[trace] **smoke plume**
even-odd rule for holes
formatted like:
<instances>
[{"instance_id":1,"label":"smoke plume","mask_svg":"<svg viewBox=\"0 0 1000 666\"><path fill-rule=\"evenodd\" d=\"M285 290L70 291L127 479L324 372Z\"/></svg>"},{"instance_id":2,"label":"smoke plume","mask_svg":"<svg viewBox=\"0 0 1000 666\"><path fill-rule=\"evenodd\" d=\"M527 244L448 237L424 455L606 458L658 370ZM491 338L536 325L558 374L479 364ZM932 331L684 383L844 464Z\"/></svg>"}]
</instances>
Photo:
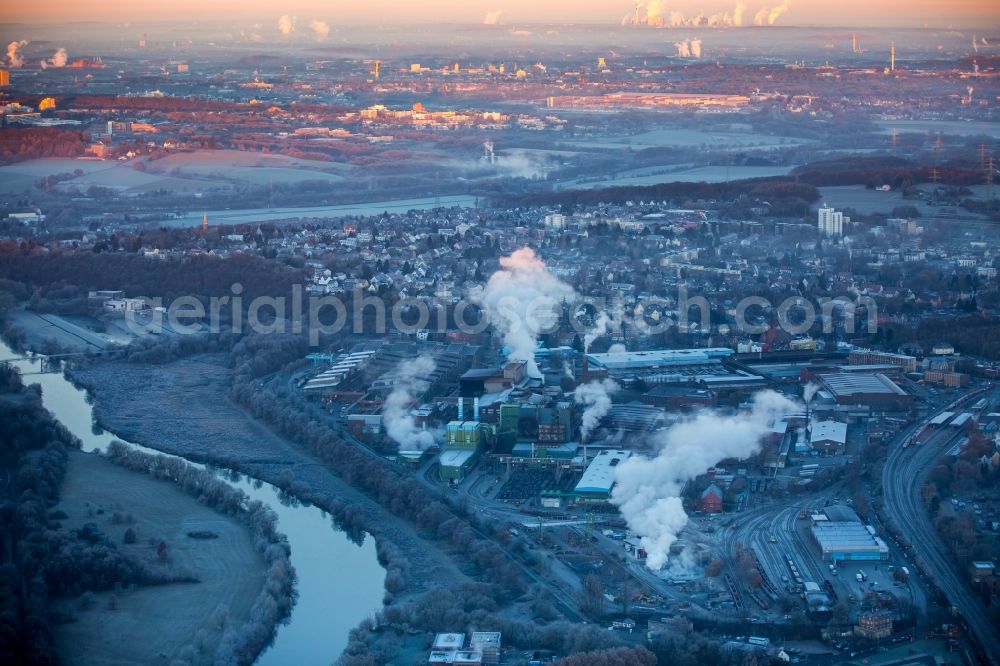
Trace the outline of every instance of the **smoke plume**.
<instances>
[{"instance_id":1,"label":"smoke plume","mask_svg":"<svg viewBox=\"0 0 1000 666\"><path fill-rule=\"evenodd\" d=\"M713 411L702 411L691 418L677 423L657 435L657 452L654 458L635 454L616 468L616 484L612 492L611 502L618 506L630 529L640 536L642 545L647 553L647 567L657 571L667 563L670 547L688 521L680 495L686 483L724 459L746 457L758 451L760 437L765 436L773 419L798 409L795 403L772 391L763 391L755 395L750 413L722 415Z\"/></svg>"},{"instance_id":2,"label":"smoke plume","mask_svg":"<svg viewBox=\"0 0 1000 666\"><path fill-rule=\"evenodd\" d=\"M745 4L741 2L737 2L736 7L735 5L732 21L733 27L742 27L743 23L743 15L746 9Z\"/></svg>"},{"instance_id":3,"label":"smoke plume","mask_svg":"<svg viewBox=\"0 0 1000 666\"><path fill-rule=\"evenodd\" d=\"M66 48L58 48L50 59L43 59L40 64L43 69L50 67L60 68L66 66L68 59Z\"/></svg>"},{"instance_id":4,"label":"smoke plume","mask_svg":"<svg viewBox=\"0 0 1000 666\"><path fill-rule=\"evenodd\" d=\"M810 382L805 385L803 392L803 401L807 404L811 403L811 402L820 388L820 386L814 382Z\"/></svg>"},{"instance_id":5,"label":"smoke plume","mask_svg":"<svg viewBox=\"0 0 1000 666\"><path fill-rule=\"evenodd\" d=\"M492 274L485 286L474 288L469 295L471 301L480 305L489 313L490 320L501 336L511 361L526 362L528 376L541 377L534 358L539 335L552 329L556 322L556 309L561 300L573 299L575 293L572 288L550 272L546 265L531 248L524 247L507 256L500 259L501 269Z\"/></svg>"},{"instance_id":6,"label":"smoke plume","mask_svg":"<svg viewBox=\"0 0 1000 666\"><path fill-rule=\"evenodd\" d=\"M296 18L287 14L281 16L278 21L278 29L283 36L287 37L294 33Z\"/></svg>"},{"instance_id":7,"label":"smoke plume","mask_svg":"<svg viewBox=\"0 0 1000 666\"><path fill-rule=\"evenodd\" d=\"M24 64L24 60L18 50L29 43L29 40L11 41L7 47L7 57L8 63L11 68L21 68Z\"/></svg>"},{"instance_id":8,"label":"smoke plume","mask_svg":"<svg viewBox=\"0 0 1000 666\"><path fill-rule=\"evenodd\" d=\"M315 19L310 22L310 27L317 39L324 40L328 37L330 30L329 23Z\"/></svg>"},{"instance_id":9,"label":"smoke plume","mask_svg":"<svg viewBox=\"0 0 1000 666\"><path fill-rule=\"evenodd\" d=\"M578 386L574 395L574 402L585 406L582 416L581 429L581 438L585 441L589 439L590 435L610 409L612 405L611 395L620 388L615 382L609 379L594 381Z\"/></svg>"},{"instance_id":10,"label":"smoke plume","mask_svg":"<svg viewBox=\"0 0 1000 666\"><path fill-rule=\"evenodd\" d=\"M767 8L762 8L755 14L754 19L754 26L762 26L766 23L769 12Z\"/></svg>"},{"instance_id":11,"label":"smoke plume","mask_svg":"<svg viewBox=\"0 0 1000 666\"><path fill-rule=\"evenodd\" d=\"M667 11L664 0L640 0L636 5L636 12L632 15L626 15L622 21L623 25L630 23L658 27L700 27L719 28L741 26L745 7L742 1L737 2L731 15L727 12L720 12L708 15L700 12L693 16L688 17L683 12L676 10Z\"/></svg>"},{"instance_id":12,"label":"smoke plume","mask_svg":"<svg viewBox=\"0 0 1000 666\"><path fill-rule=\"evenodd\" d=\"M433 435L428 431L418 428L409 408L418 395L426 391L429 385L427 379L436 368L436 364L433 358L426 356L420 356L414 359L402 362L398 367L395 387L387 397L382 410L383 422L388 436L399 445L401 451L425 450L434 445Z\"/></svg>"},{"instance_id":13,"label":"smoke plume","mask_svg":"<svg viewBox=\"0 0 1000 666\"><path fill-rule=\"evenodd\" d=\"M585 334L583 342L585 354L588 351L592 343L610 331L619 331L623 320L624 314L620 303L616 303L610 316L604 309L599 313L593 327Z\"/></svg>"},{"instance_id":14,"label":"smoke plume","mask_svg":"<svg viewBox=\"0 0 1000 666\"><path fill-rule=\"evenodd\" d=\"M483 25L497 25L501 22L502 10L494 10L486 13L483 20Z\"/></svg>"},{"instance_id":15,"label":"smoke plume","mask_svg":"<svg viewBox=\"0 0 1000 666\"><path fill-rule=\"evenodd\" d=\"M789 0L784 0L781 4L771 9L768 15L768 25L775 25L776 21L789 9Z\"/></svg>"},{"instance_id":16,"label":"smoke plume","mask_svg":"<svg viewBox=\"0 0 1000 666\"><path fill-rule=\"evenodd\" d=\"M677 51L677 57L686 58L700 58L702 53L701 46L701 40L697 38L693 39L686 39L675 44Z\"/></svg>"}]
</instances>

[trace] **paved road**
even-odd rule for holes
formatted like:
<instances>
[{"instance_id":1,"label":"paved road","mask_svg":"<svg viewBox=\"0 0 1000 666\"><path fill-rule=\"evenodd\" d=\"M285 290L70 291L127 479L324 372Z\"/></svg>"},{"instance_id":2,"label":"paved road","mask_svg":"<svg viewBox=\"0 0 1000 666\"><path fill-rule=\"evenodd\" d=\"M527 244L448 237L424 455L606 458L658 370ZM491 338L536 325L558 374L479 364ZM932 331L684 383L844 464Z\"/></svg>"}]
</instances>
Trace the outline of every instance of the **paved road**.
<instances>
[{"instance_id":1,"label":"paved road","mask_svg":"<svg viewBox=\"0 0 1000 666\"><path fill-rule=\"evenodd\" d=\"M936 462L953 446L960 435L958 429L946 427L929 438L923 444L903 448L904 438L898 439L887 457L882 476L883 496L887 517L896 527L902 539L911 545L917 562L961 614L991 663L1000 665L1000 630L992 624L980 600L966 584L963 576L933 526L921 500L921 489L927 474ZM979 393L961 401L958 407L966 407Z\"/></svg>"}]
</instances>

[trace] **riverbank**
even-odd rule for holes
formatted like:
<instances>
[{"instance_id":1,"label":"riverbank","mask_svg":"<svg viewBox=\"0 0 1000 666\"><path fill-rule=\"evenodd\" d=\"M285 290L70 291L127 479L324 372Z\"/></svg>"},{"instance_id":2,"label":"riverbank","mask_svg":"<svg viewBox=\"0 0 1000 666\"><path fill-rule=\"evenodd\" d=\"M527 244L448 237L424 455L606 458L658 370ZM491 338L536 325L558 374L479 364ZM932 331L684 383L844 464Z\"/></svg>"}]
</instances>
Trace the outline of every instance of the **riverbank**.
<instances>
[{"instance_id":1,"label":"riverbank","mask_svg":"<svg viewBox=\"0 0 1000 666\"><path fill-rule=\"evenodd\" d=\"M267 566L263 556L255 549L252 531L238 520L201 504L172 483L119 467L101 456L74 451L69 454L69 465L57 509L68 516L61 520L64 529L77 529L92 523L122 551L149 564L151 568L163 567L191 573L199 582L145 587L86 595L86 599L62 599L54 602L54 609L76 617L75 621L55 627L54 637L62 662L71 666L96 664L169 663L178 658L192 664L211 664L226 627L242 625L250 620L252 606L263 588ZM131 529L136 535L135 544L124 543L124 534ZM155 551L160 541L166 545L162 559ZM191 538L187 534L200 532L212 538Z\"/></svg>"},{"instance_id":2,"label":"riverbank","mask_svg":"<svg viewBox=\"0 0 1000 666\"><path fill-rule=\"evenodd\" d=\"M454 562L468 560L468 554L423 538L413 526L383 508L378 502L329 471L324 463L269 429L229 399L230 372L222 355L202 355L162 365L135 364L118 361L98 362L73 370L74 380L87 387L93 397L101 425L124 439L193 460L225 466L287 489L299 500L307 501L330 512L348 532L364 539L364 529L376 539L380 560L391 570L386 578L387 600L398 605L445 581L457 587L472 580L468 572L458 568ZM330 598L331 607L336 607L339 600ZM398 583L404 578L405 588Z\"/></svg>"}]
</instances>

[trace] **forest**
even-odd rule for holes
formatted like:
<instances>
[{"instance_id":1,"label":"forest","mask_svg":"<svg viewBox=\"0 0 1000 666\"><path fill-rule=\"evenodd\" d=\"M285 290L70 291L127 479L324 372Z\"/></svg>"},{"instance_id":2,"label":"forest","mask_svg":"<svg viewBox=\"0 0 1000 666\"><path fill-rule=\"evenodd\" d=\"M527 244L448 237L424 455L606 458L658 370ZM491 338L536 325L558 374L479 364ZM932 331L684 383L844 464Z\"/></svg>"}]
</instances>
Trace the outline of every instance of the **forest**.
<instances>
[{"instance_id":1,"label":"forest","mask_svg":"<svg viewBox=\"0 0 1000 666\"><path fill-rule=\"evenodd\" d=\"M243 287L243 303L248 304L258 296L291 297L293 285L303 283L302 271L254 255L234 254L225 259L212 256L194 256L176 260L162 260L144 257L133 253L34 253L31 249L11 243L0 243L0 278L35 287L46 287L39 299L43 302L31 304L43 311L53 311L52 301L86 301L89 290L112 289L123 290L128 297L161 297L165 305L182 296L194 296L206 304L211 297L232 296L231 286L238 283Z\"/></svg>"},{"instance_id":2,"label":"forest","mask_svg":"<svg viewBox=\"0 0 1000 666\"><path fill-rule=\"evenodd\" d=\"M43 127L35 128L23 128L9 127L0 132L0 164L5 164L39 158L62 157L76 157L84 154L89 144L88 136L84 132Z\"/></svg>"}]
</instances>

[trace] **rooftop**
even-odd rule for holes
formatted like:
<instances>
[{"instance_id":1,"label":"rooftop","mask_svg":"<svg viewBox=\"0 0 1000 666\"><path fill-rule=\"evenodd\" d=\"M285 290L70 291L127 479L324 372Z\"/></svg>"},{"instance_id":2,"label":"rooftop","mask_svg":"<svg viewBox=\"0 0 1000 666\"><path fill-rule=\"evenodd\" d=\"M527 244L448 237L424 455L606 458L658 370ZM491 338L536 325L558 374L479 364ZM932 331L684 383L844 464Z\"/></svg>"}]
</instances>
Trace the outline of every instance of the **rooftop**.
<instances>
[{"instance_id":1,"label":"rooftop","mask_svg":"<svg viewBox=\"0 0 1000 666\"><path fill-rule=\"evenodd\" d=\"M888 553L888 548L884 541L873 534L866 526L859 522L831 522L814 525L812 531L823 552L871 552Z\"/></svg>"},{"instance_id":2,"label":"rooftop","mask_svg":"<svg viewBox=\"0 0 1000 666\"><path fill-rule=\"evenodd\" d=\"M586 470L575 488L576 492L609 494L615 482L615 468L631 456L631 452L623 450L602 450L595 457Z\"/></svg>"},{"instance_id":3,"label":"rooftop","mask_svg":"<svg viewBox=\"0 0 1000 666\"><path fill-rule=\"evenodd\" d=\"M870 395L874 394L888 396L904 396L908 394L883 374L865 375L843 373L841 374L823 374L818 377L822 384L836 396Z\"/></svg>"},{"instance_id":4,"label":"rooftop","mask_svg":"<svg viewBox=\"0 0 1000 666\"><path fill-rule=\"evenodd\" d=\"M616 369L620 370L629 369L658 367L674 365L685 365L696 363L718 362L734 353L733 349L725 348L708 348L700 349L660 350L605 353L595 353L587 354L590 362L610 370Z\"/></svg>"},{"instance_id":5,"label":"rooftop","mask_svg":"<svg viewBox=\"0 0 1000 666\"><path fill-rule=\"evenodd\" d=\"M811 431L810 442L832 441L841 445L846 445L847 424L832 420L824 420L822 421L814 421L811 425Z\"/></svg>"}]
</instances>

